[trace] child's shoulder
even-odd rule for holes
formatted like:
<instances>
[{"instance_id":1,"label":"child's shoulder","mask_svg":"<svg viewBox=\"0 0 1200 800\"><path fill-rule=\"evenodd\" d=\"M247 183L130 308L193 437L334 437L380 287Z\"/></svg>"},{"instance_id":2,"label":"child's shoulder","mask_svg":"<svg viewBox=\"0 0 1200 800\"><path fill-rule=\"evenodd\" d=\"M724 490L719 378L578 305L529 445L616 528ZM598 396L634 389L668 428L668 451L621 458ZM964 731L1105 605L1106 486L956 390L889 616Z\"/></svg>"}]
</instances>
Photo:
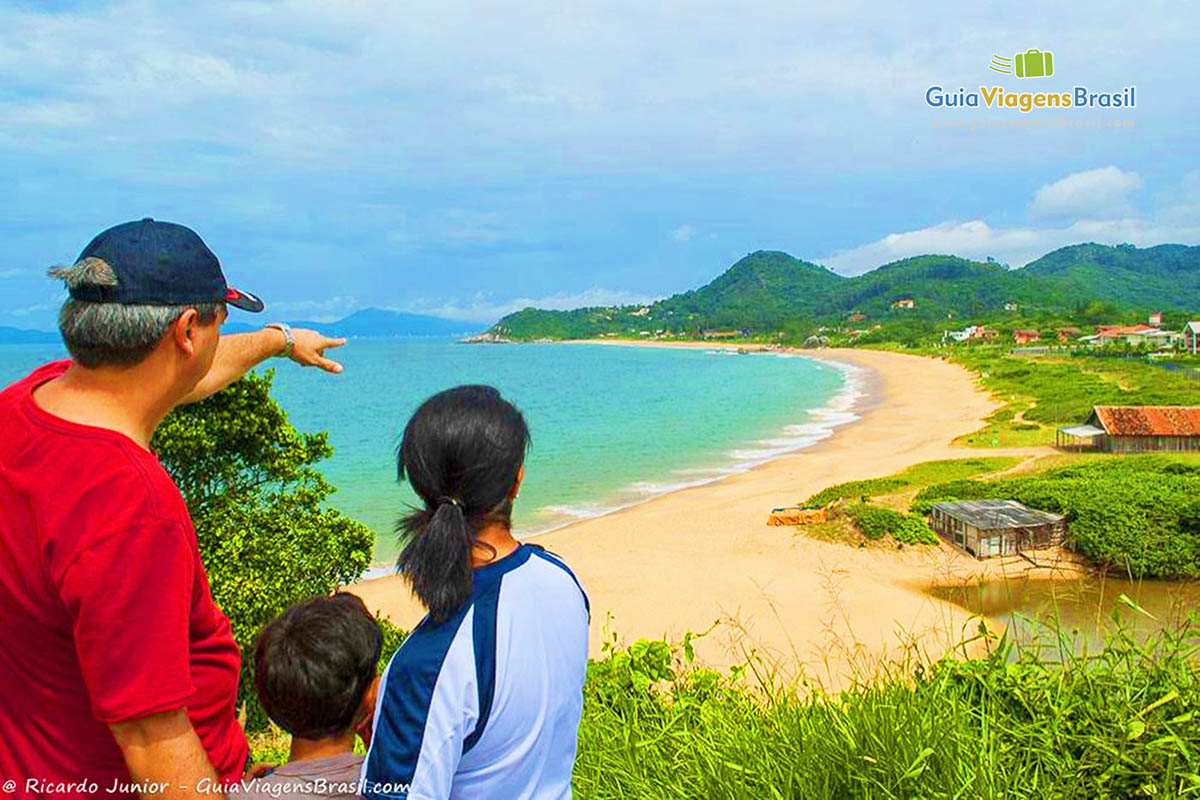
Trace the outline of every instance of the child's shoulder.
<instances>
[{"instance_id":1,"label":"child's shoulder","mask_svg":"<svg viewBox=\"0 0 1200 800\"><path fill-rule=\"evenodd\" d=\"M230 793L230 797L277 800L281 797L308 799L359 798L360 778L364 757L354 753L346 753L326 758L293 762L283 765L264 777L243 783L241 790L236 793Z\"/></svg>"}]
</instances>

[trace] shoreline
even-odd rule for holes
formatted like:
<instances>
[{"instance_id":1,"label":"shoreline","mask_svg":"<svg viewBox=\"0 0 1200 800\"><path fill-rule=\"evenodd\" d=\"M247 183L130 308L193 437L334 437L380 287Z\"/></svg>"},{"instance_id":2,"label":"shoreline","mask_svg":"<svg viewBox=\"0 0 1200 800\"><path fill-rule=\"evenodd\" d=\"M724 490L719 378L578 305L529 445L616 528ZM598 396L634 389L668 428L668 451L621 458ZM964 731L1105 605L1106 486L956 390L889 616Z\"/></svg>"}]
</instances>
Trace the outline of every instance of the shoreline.
<instances>
[{"instance_id":1,"label":"shoreline","mask_svg":"<svg viewBox=\"0 0 1200 800\"><path fill-rule=\"evenodd\" d=\"M778 447L777 451L762 457L736 457L729 454L735 461L732 465L713 469L711 475L688 481L682 480L660 491L656 490L634 499L597 509L594 513L583 514L516 536L522 541L535 539L578 523L599 518L630 509L664 496L717 483L735 475L751 472L777 459L816 448L836 435L837 430L858 422L865 413L879 403L872 371L845 362L828 359L810 359L824 362L841 371L845 368L843 387L823 405L816 408L804 409L802 413L816 415L848 414L850 418L830 421L793 423L780 432L788 433L786 428L807 425L815 429L806 440ZM592 344L593 340L574 340L567 344ZM785 357L805 357L786 352ZM754 443L748 442L741 447L753 447ZM674 349L668 343L664 349ZM754 353L754 355L769 355L769 353ZM718 349L733 350L732 346Z\"/></svg>"},{"instance_id":2,"label":"shoreline","mask_svg":"<svg viewBox=\"0 0 1200 800\"><path fill-rule=\"evenodd\" d=\"M833 483L883 476L924 461L984 455L949 443L974 429L998 406L964 368L935 359L880 350L772 351L866 369L865 402L851 407L858 418L837 427L831 436L741 470L529 537L567 559L592 600L591 650L594 657L614 635L626 644L640 638L681 639L685 633L708 631L716 620L726 623L696 644L700 661L719 667L739 662L751 651L779 667L794 667L836 686L871 664L913 646L935 656L975 632L966 609L926 592L933 586L1026 572L1023 565L978 561L945 544L935 548L855 548L764 525L770 508L798 501ZM424 614L399 576L362 580L349 588L402 627L411 628ZM738 349L728 343L616 341L610 339L575 343L623 346ZM1040 448L990 451L986 455L1031 454Z\"/></svg>"}]
</instances>

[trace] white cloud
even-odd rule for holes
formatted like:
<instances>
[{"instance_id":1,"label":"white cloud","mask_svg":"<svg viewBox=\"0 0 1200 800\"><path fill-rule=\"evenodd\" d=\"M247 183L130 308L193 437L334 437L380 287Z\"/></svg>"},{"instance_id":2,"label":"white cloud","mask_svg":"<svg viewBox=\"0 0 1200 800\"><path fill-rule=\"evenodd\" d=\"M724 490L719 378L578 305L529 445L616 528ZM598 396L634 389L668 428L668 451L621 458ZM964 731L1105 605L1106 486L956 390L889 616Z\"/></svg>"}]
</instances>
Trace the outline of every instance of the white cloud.
<instances>
[{"instance_id":1,"label":"white cloud","mask_svg":"<svg viewBox=\"0 0 1200 800\"><path fill-rule=\"evenodd\" d=\"M0 270L0 279L7 279L24 276L25 275L32 274L32 271L27 269L7 269L5 270Z\"/></svg>"},{"instance_id":2,"label":"white cloud","mask_svg":"<svg viewBox=\"0 0 1200 800\"><path fill-rule=\"evenodd\" d=\"M228 147L240 164L280 163L310 169L326 164L419 173L432 167L471 175L481 163L522 172L555 162L586 170L601 162L662 166L669 161L810 163L861 163L884 133L890 146L872 149L892 160L911 147L931 155L978 155L978 142L964 137L930 136L922 91L933 83L955 83L985 77L986 56L1002 43L1026 41L1028 22L995 14L986 20L947 13L948 3L927 2L920 11L861 0L821 7L754 0L734 6L722 3L574 4L568 14L553 0L526 0L501 6L460 2L394 3L366 0L178 4L135 0L118 0L65 13L38 13L36 3L0 9L0 79L22 88L0 104L0 143L22 152L66 151L92 157L97 146L136 154L149 144L187 154L194 145ZM1119 35L1125 59L1107 61L1093 55L1116 38L1113 13L1080 17L1065 10L1043 9L1042 24L1057 31L1055 56L1087 63L1087 79L1098 84L1128 80L1123 64L1136 64L1139 88L1161 100L1139 110L1139 121L1194 107L1198 87L1176 80L1189 63L1195 9L1121 8L1118 20L1143 36ZM1073 146L1065 136L1031 146L988 149L1007 159L1047 162ZM942 20L934 34L927 21Z\"/></svg>"},{"instance_id":3,"label":"white cloud","mask_svg":"<svg viewBox=\"0 0 1200 800\"><path fill-rule=\"evenodd\" d=\"M688 224L683 224L670 231L671 237L676 241L686 243L696 236L698 232L694 225Z\"/></svg>"},{"instance_id":4,"label":"white cloud","mask_svg":"<svg viewBox=\"0 0 1200 800\"><path fill-rule=\"evenodd\" d=\"M1079 218L1054 227L1022 226L994 227L982 219L943 222L920 229L890 234L867 244L839 251L815 261L846 275L856 275L898 259L925 254L951 254L982 261L988 257L1019 267L1054 249L1083 242L1096 242L1115 245L1125 242L1142 247L1165 243L1196 243L1200 238L1200 170L1185 176L1172 202L1145 216L1133 214L1115 217ZM1131 186L1128 191L1141 186L1141 179L1136 174L1111 167L1074 174L1038 190L1038 197L1047 189L1065 184L1067 189L1051 192L1051 201L1066 209L1076 187L1083 185ZM1114 194L1110 192L1109 203L1094 205L1093 212L1105 207L1112 212ZM1136 187L1128 176L1138 179ZM1113 170L1120 175L1115 177L1108 170Z\"/></svg>"},{"instance_id":5,"label":"white cloud","mask_svg":"<svg viewBox=\"0 0 1200 800\"><path fill-rule=\"evenodd\" d=\"M501 301L483 293L465 300L458 299L440 303L425 301L394 310L433 315L450 319L491 324L508 314L531 307L550 310L564 310L595 306L644 305L659 299L644 294L599 288L594 288L574 293L559 293L538 298L520 297Z\"/></svg>"},{"instance_id":6,"label":"white cloud","mask_svg":"<svg viewBox=\"0 0 1200 800\"><path fill-rule=\"evenodd\" d=\"M1071 174L1064 178L1041 187L1036 191L1030 209L1033 215L1051 217L1067 217L1097 219L1110 219L1128 215L1133 210L1127 197L1130 193L1143 187L1143 179L1135 172L1121 170L1113 165Z\"/></svg>"}]
</instances>

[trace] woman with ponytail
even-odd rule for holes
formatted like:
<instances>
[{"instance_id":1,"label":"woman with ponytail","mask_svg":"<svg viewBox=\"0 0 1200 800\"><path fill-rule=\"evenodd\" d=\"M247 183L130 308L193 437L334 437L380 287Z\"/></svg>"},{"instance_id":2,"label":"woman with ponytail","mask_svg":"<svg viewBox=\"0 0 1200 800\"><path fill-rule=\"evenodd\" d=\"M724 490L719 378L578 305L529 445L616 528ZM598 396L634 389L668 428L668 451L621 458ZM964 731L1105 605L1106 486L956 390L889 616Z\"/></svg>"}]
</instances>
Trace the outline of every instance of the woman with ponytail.
<instances>
[{"instance_id":1,"label":"woman with ponytail","mask_svg":"<svg viewBox=\"0 0 1200 800\"><path fill-rule=\"evenodd\" d=\"M397 565L428 612L389 663L379 688L374 731L363 771L362 791L367 798L569 798L587 657L588 601L576 578L561 560L535 545L519 543L511 534L511 513L524 476L524 458L531 439L523 415L491 386L462 386L439 393L423 403L406 426L398 454L398 477L409 482L423 504L397 524L404 543Z\"/></svg>"}]
</instances>

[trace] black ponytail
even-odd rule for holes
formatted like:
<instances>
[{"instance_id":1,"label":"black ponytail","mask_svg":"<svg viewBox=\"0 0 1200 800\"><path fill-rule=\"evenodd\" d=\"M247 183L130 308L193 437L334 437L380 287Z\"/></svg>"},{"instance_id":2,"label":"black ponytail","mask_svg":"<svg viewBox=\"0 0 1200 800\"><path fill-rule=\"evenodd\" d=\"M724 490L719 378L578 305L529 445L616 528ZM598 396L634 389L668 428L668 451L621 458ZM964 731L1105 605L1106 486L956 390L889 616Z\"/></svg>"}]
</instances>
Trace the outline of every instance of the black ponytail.
<instances>
[{"instance_id":1,"label":"black ponytail","mask_svg":"<svg viewBox=\"0 0 1200 800\"><path fill-rule=\"evenodd\" d=\"M444 391L426 400L408 422L399 448L397 471L399 480L408 480L424 505L401 519L396 527L405 543L396 565L434 618L441 621L458 610L468 601L472 586L471 556L478 530L489 523L511 527L511 490L516 481L529 443L529 431L521 413L491 386L470 385Z\"/></svg>"}]
</instances>

